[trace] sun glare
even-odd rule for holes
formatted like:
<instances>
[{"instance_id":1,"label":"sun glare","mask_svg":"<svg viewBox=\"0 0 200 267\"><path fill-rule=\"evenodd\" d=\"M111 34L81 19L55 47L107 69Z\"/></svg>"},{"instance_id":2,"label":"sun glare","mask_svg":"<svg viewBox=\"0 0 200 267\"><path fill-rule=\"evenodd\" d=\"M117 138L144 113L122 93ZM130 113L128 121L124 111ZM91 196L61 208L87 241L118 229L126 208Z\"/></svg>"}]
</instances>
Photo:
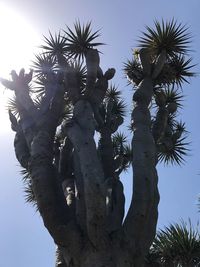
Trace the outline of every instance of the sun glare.
<instances>
[{"instance_id":1,"label":"sun glare","mask_svg":"<svg viewBox=\"0 0 200 267\"><path fill-rule=\"evenodd\" d=\"M6 78L10 78L9 74L13 68L18 72L23 66L28 72L31 61L39 43L39 37L28 21L13 10L9 7L5 6L0 3L0 77ZM6 109L6 103L8 99L12 94L6 90L1 84L0 87L0 121L1 125L0 129L0 133L7 132L10 126Z\"/></svg>"}]
</instances>

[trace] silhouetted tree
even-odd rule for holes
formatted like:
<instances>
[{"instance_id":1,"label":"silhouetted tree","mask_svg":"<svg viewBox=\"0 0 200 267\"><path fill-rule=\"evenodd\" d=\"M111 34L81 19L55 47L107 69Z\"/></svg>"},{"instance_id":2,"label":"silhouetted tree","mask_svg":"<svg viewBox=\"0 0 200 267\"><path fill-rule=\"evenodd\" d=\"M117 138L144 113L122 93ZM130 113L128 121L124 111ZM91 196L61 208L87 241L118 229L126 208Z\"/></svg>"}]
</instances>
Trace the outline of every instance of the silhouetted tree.
<instances>
[{"instance_id":1,"label":"silhouetted tree","mask_svg":"<svg viewBox=\"0 0 200 267\"><path fill-rule=\"evenodd\" d=\"M109 82L114 76L116 69L110 68L104 72L100 66L100 53L96 48L102 44L95 41L99 35L98 31L92 32L90 23L82 26L77 21L73 30L68 27L64 31L46 38L40 54L36 56L34 63L34 78L31 70L27 75L23 69L18 73L11 71L11 80L0 79L3 85L15 92L15 98L9 104L9 112L12 130L16 132L14 144L16 157L24 169L27 199L35 204L41 215L45 226L57 245L57 254L56 266L71 267L98 267L102 266L111 267L143 267L144 259L155 236L158 213L159 192L157 186L158 178L156 168L158 161L180 164L187 151L185 140L185 124L176 121L177 111L181 106L182 92L178 90L187 79L195 74L191 70L191 59L186 58L190 37L185 27L173 20L169 22L155 22L155 29L147 27L139 41L139 49L135 50L133 58L123 65L130 84L134 87L133 101L134 105L131 117L131 129L133 136L131 146L127 142L126 137L118 131L125 114L125 105L117 88ZM133 185L131 205L125 218L124 213L125 198L120 177L121 173L128 168L131 163L133 168Z\"/></svg>"}]
</instances>

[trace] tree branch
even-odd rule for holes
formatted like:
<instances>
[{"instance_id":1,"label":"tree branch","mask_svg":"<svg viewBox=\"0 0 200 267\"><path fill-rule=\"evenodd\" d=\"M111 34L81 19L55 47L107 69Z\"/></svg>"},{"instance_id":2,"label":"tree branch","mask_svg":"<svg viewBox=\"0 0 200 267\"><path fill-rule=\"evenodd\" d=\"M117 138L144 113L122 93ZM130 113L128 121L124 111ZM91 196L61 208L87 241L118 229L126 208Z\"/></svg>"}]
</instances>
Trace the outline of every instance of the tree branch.
<instances>
[{"instance_id":1,"label":"tree branch","mask_svg":"<svg viewBox=\"0 0 200 267\"><path fill-rule=\"evenodd\" d=\"M104 246L105 230L105 222L106 212L105 197L104 192L102 185L105 178L103 172L101 165L97 156L96 146L93 138L94 134L95 126L92 109L89 103L84 100L80 100L75 104L73 118L71 123L65 126L65 131L68 137L72 143L76 154L79 160L80 166L81 171L84 183L84 192L86 205L87 227L88 235L90 240L95 247Z\"/></svg>"}]
</instances>

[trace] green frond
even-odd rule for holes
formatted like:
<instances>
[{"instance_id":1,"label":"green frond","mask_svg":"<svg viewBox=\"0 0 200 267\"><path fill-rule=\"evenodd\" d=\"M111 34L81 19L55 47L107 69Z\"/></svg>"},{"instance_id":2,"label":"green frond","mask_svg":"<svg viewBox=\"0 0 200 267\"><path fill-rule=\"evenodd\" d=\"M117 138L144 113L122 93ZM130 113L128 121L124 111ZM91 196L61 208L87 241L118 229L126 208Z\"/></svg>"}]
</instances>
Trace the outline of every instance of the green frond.
<instances>
[{"instance_id":1,"label":"green frond","mask_svg":"<svg viewBox=\"0 0 200 267\"><path fill-rule=\"evenodd\" d=\"M167 123L171 130L172 130L173 132L176 127L177 123L176 119L177 115L176 113L172 113L168 115L168 118Z\"/></svg>"},{"instance_id":2,"label":"green frond","mask_svg":"<svg viewBox=\"0 0 200 267\"><path fill-rule=\"evenodd\" d=\"M185 142L186 136L182 137L181 138L181 134L179 138L173 138L173 136L169 138L163 138L162 142L159 144L158 149L158 160L167 164L171 163L172 165L175 164L181 165L181 164L185 162L185 161L184 157L188 155L189 149L187 148L189 144L188 142Z\"/></svg>"},{"instance_id":3,"label":"green frond","mask_svg":"<svg viewBox=\"0 0 200 267\"><path fill-rule=\"evenodd\" d=\"M66 43L66 38L63 36L62 36L60 32L57 35L55 32L54 36L49 30L49 37L46 37L44 36L45 45L42 45L41 47L43 50L49 54L54 57L60 55L65 55L68 51L68 47Z\"/></svg>"},{"instance_id":4,"label":"green frond","mask_svg":"<svg viewBox=\"0 0 200 267\"><path fill-rule=\"evenodd\" d=\"M187 133L186 126L184 122L180 121L181 122L176 122L174 129L175 127L175 131L179 131L183 133Z\"/></svg>"},{"instance_id":5,"label":"green frond","mask_svg":"<svg viewBox=\"0 0 200 267\"><path fill-rule=\"evenodd\" d=\"M24 194L25 200L26 202L32 204L35 208L36 206L36 210L38 210L37 205L37 204L34 194L32 187L30 173L26 170L28 169L22 168L20 172L20 173L22 176L22 180L24 184Z\"/></svg>"},{"instance_id":6,"label":"green frond","mask_svg":"<svg viewBox=\"0 0 200 267\"><path fill-rule=\"evenodd\" d=\"M18 117L19 115L18 106L16 101L16 97L14 95L13 97L8 99L7 105L6 107L8 111L9 109L12 113L14 115Z\"/></svg>"},{"instance_id":7,"label":"green frond","mask_svg":"<svg viewBox=\"0 0 200 267\"><path fill-rule=\"evenodd\" d=\"M82 92L85 88L86 83L87 69L85 65L84 65L82 61L79 60L81 59L77 59L77 60L72 61L69 63L70 69L74 71L76 78L77 76L77 82L78 80L79 87L81 90Z\"/></svg>"},{"instance_id":8,"label":"green frond","mask_svg":"<svg viewBox=\"0 0 200 267\"><path fill-rule=\"evenodd\" d=\"M41 107L43 98L39 93L33 100L36 107L39 108Z\"/></svg>"},{"instance_id":9,"label":"green frond","mask_svg":"<svg viewBox=\"0 0 200 267\"><path fill-rule=\"evenodd\" d=\"M78 20L74 25L74 31L68 27L66 31L64 31L66 35L65 38L67 48L69 56L76 58L78 58L83 57L88 50L88 49L96 47L100 45L103 45L103 43L94 42L95 39L99 37L99 31L92 32L91 27L91 22L90 22L85 25L81 26L80 22Z\"/></svg>"},{"instance_id":10,"label":"green frond","mask_svg":"<svg viewBox=\"0 0 200 267\"><path fill-rule=\"evenodd\" d=\"M41 75L40 77L39 75L35 81L35 85L33 90L35 94L39 97L40 97L44 96L45 92L45 86L47 79L43 74L43 76Z\"/></svg>"},{"instance_id":11,"label":"green frond","mask_svg":"<svg viewBox=\"0 0 200 267\"><path fill-rule=\"evenodd\" d=\"M35 60L33 62L33 66L32 64L35 73L37 77L45 76L49 73L50 73L56 69L56 61L54 57L50 54L44 53L40 53L42 54L35 55Z\"/></svg>"},{"instance_id":12,"label":"green frond","mask_svg":"<svg viewBox=\"0 0 200 267\"><path fill-rule=\"evenodd\" d=\"M192 59L192 58L187 59L182 55L175 55L175 56L168 59L164 65L163 69L159 75L156 80L156 83L162 85L169 85L181 87L183 82L189 83L188 79L195 76L195 73L190 70L196 65L191 65Z\"/></svg>"},{"instance_id":13,"label":"green frond","mask_svg":"<svg viewBox=\"0 0 200 267\"><path fill-rule=\"evenodd\" d=\"M131 60L127 60L127 61L124 65L123 69L126 76L128 80L128 83L130 84L134 83L132 84L138 85L141 81L143 78L143 71L141 67L141 65L138 60L133 59Z\"/></svg>"},{"instance_id":14,"label":"green frond","mask_svg":"<svg viewBox=\"0 0 200 267\"><path fill-rule=\"evenodd\" d=\"M27 181L29 182L26 182L24 190L25 197L25 201L28 203L32 204L35 208L36 206L36 210L38 210L37 206L37 202L33 191L31 181Z\"/></svg>"},{"instance_id":15,"label":"green frond","mask_svg":"<svg viewBox=\"0 0 200 267\"><path fill-rule=\"evenodd\" d=\"M200 262L200 244L199 231L198 226L193 228L190 220L188 224L185 222L181 221L181 223L170 224L169 227L165 227L165 229L158 232L152 246L151 251L155 252L159 256L161 264L166 264L173 263L173 266L198 266Z\"/></svg>"},{"instance_id":16,"label":"green frond","mask_svg":"<svg viewBox=\"0 0 200 267\"><path fill-rule=\"evenodd\" d=\"M150 50L152 56L158 56L161 52L161 51L165 50L168 56L172 57L177 54L182 54L187 53L189 49L190 39L191 38L187 28L186 25L182 25L173 19L170 21L166 21L165 23L163 19L161 23L156 20L154 23L154 28L149 28L151 27L146 26L146 32L143 32L143 36L139 38L139 46L142 48L146 48Z\"/></svg>"},{"instance_id":17,"label":"green frond","mask_svg":"<svg viewBox=\"0 0 200 267\"><path fill-rule=\"evenodd\" d=\"M30 173L26 170L28 169L22 168L20 172L20 173L22 176L22 178L23 182L30 181L31 177L30 179Z\"/></svg>"},{"instance_id":18,"label":"green frond","mask_svg":"<svg viewBox=\"0 0 200 267\"><path fill-rule=\"evenodd\" d=\"M112 137L113 145L115 147L119 147L124 146L127 141L127 137L122 133L120 132L115 133Z\"/></svg>"},{"instance_id":19,"label":"green frond","mask_svg":"<svg viewBox=\"0 0 200 267\"><path fill-rule=\"evenodd\" d=\"M128 167L129 168L132 161L132 151L131 147L128 143L127 141L127 137L122 133L121 132L117 132L112 136L112 140L114 156L115 162L117 162L115 173L119 175L122 171L127 171Z\"/></svg>"},{"instance_id":20,"label":"green frond","mask_svg":"<svg viewBox=\"0 0 200 267\"><path fill-rule=\"evenodd\" d=\"M175 56L170 60L169 65L169 69L170 67L173 71L172 72L174 73L174 77L171 83L174 84L176 84L181 87L182 83L184 82L189 83L188 78L194 77L195 75L195 73L190 70L196 65L191 65L192 59L193 58L190 58L186 60L184 56L182 55L178 55L180 56Z\"/></svg>"},{"instance_id":21,"label":"green frond","mask_svg":"<svg viewBox=\"0 0 200 267\"><path fill-rule=\"evenodd\" d=\"M112 111L112 114L118 116L124 117L126 113L126 105L124 101L122 100L115 102L114 103Z\"/></svg>"},{"instance_id":22,"label":"green frond","mask_svg":"<svg viewBox=\"0 0 200 267\"><path fill-rule=\"evenodd\" d=\"M106 92L105 99L107 102L110 98L111 99L115 101L119 101L121 98L121 93L116 86L111 84L108 88Z\"/></svg>"},{"instance_id":23,"label":"green frond","mask_svg":"<svg viewBox=\"0 0 200 267\"><path fill-rule=\"evenodd\" d=\"M166 98L166 102L167 104L172 103L176 103L176 104L178 108L182 108L182 102L184 97L183 96L178 90L173 87L167 87L167 89L166 87L164 91Z\"/></svg>"},{"instance_id":24,"label":"green frond","mask_svg":"<svg viewBox=\"0 0 200 267\"><path fill-rule=\"evenodd\" d=\"M125 171L129 168L131 163L132 163L133 154L131 146L129 144L125 144L124 146L123 153L124 160L123 161L123 171Z\"/></svg>"}]
</instances>

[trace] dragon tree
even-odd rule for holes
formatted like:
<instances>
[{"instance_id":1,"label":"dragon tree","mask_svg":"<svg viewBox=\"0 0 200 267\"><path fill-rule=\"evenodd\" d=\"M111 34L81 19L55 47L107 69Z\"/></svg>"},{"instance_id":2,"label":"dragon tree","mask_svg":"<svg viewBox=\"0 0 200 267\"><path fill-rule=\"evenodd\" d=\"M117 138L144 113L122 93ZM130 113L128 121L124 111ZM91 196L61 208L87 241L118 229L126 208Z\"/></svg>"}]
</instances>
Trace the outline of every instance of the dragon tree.
<instances>
[{"instance_id":1,"label":"dragon tree","mask_svg":"<svg viewBox=\"0 0 200 267\"><path fill-rule=\"evenodd\" d=\"M103 44L95 40L99 38L99 31L92 31L90 23L83 25L76 21L73 29L68 27L57 34L49 33L41 47L41 53L36 56L33 62L33 69L27 74L23 68L19 73L12 71L10 80L0 78L3 85L14 92L14 97L8 104L11 127L15 133L14 146L16 157L23 169L26 196L26 200L34 204L42 217L44 225L56 244L56 267L144 267L144 260L155 236L158 213L159 194L158 189L158 177L156 166L158 162L182 164L187 153L186 131L185 124L177 119L182 103L182 84L193 76L191 60L188 56L190 40L190 35L186 26L172 20L165 22L155 21L153 28L146 27L130 60L124 63L124 71L129 83L133 88L133 107L130 120L129 132L132 136L132 143L118 128L123 124L126 106L118 89L111 81L116 73L114 67L103 71L100 65L100 54L99 47ZM121 178L125 170L132 166L133 177L132 199L127 214L124 214L125 200Z\"/></svg>"}]
</instances>

